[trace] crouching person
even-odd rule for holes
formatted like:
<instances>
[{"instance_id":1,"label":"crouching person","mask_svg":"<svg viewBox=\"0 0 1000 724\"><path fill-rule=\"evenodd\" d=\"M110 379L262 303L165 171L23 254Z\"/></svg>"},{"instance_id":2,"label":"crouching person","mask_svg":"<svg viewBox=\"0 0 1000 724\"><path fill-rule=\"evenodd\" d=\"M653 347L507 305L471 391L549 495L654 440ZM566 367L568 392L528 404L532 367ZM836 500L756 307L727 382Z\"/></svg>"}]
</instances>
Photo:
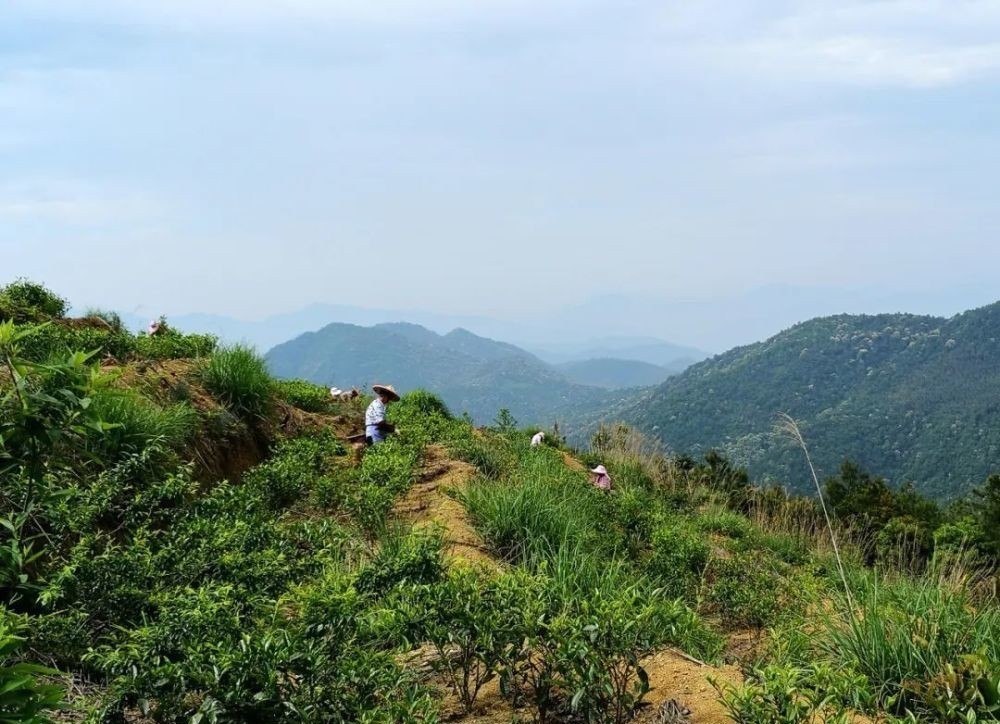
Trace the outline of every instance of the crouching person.
<instances>
[{"instance_id":1,"label":"crouching person","mask_svg":"<svg viewBox=\"0 0 1000 724\"><path fill-rule=\"evenodd\" d=\"M372 388L376 395L376 399L371 402L366 411L365 422L366 444L373 445L384 441L387 435L395 431L394 425L386 421L386 405L400 400L399 396L391 385L383 385L375 384Z\"/></svg>"}]
</instances>

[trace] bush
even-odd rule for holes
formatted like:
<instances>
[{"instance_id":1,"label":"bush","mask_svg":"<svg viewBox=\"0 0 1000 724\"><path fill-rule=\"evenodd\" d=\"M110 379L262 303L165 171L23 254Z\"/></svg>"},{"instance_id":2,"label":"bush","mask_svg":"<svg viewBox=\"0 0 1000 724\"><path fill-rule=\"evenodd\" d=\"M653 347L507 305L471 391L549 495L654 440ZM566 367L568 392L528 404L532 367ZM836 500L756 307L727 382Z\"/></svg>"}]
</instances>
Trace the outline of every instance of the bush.
<instances>
[{"instance_id":1,"label":"bush","mask_svg":"<svg viewBox=\"0 0 1000 724\"><path fill-rule=\"evenodd\" d=\"M653 533L651 552L644 566L644 570L671 596L691 599L695 597L700 580L703 575L710 556L710 546L699 533L688 526L678 523L660 525Z\"/></svg>"},{"instance_id":2,"label":"bush","mask_svg":"<svg viewBox=\"0 0 1000 724\"><path fill-rule=\"evenodd\" d=\"M787 581L774 570L772 562L752 553L737 555L731 558L718 558L712 561L708 574L713 580L708 599L717 609L724 625L733 628L747 627L759 631L776 623L780 613L788 613Z\"/></svg>"},{"instance_id":3,"label":"bush","mask_svg":"<svg viewBox=\"0 0 1000 724\"><path fill-rule=\"evenodd\" d=\"M383 596L395 587L406 584L429 584L440 580L444 570L442 555L442 539L437 535L396 530L382 537L380 548L374 559L363 568L358 575L355 586L360 594Z\"/></svg>"},{"instance_id":4,"label":"bush","mask_svg":"<svg viewBox=\"0 0 1000 724\"><path fill-rule=\"evenodd\" d=\"M753 531L751 523L745 516L732 511L715 509L701 514L697 521L697 525L700 530L721 535L735 539L742 539L751 536Z\"/></svg>"},{"instance_id":5,"label":"bush","mask_svg":"<svg viewBox=\"0 0 1000 724\"><path fill-rule=\"evenodd\" d=\"M61 687L43 682L43 677L57 676L59 672L29 663L16 661L16 657L23 646L24 640L18 634L19 628L4 609L0 608L0 721L21 724L46 724L51 721L47 714L64 707L64 692Z\"/></svg>"},{"instance_id":6,"label":"bush","mask_svg":"<svg viewBox=\"0 0 1000 724\"><path fill-rule=\"evenodd\" d=\"M22 278L0 288L0 321L10 320L18 323L46 321L64 316L68 306L67 301L54 293L42 284L32 282Z\"/></svg>"},{"instance_id":7,"label":"bush","mask_svg":"<svg viewBox=\"0 0 1000 724\"><path fill-rule=\"evenodd\" d=\"M308 412L323 412L330 408L332 399L329 392L326 388L301 379L281 380L276 382L275 389L279 397L292 406Z\"/></svg>"},{"instance_id":8,"label":"bush","mask_svg":"<svg viewBox=\"0 0 1000 724\"><path fill-rule=\"evenodd\" d=\"M141 359L157 360L176 359L194 359L208 356L214 353L218 346L218 340L215 336L206 334L184 334L168 328L166 332L151 336L142 334L134 338L135 356Z\"/></svg>"},{"instance_id":9,"label":"bush","mask_svg":"<svg viewBox=\"0 0 1000 724\"><path fill-rule=\"evenodd\" d=\"M224 404L235 413L245 417L261 417L269 410L273 389L273 383L264 361L255 351L247 347L238 345L233 347L220 350L211 356L200 372L207 388Z\"/></svg>"},{"instance_id":10,"label":"bush","mask_svg":"<svg viewBox=\"0 0 1000 724\"><path fill-rule=\"evenodd\" d=\"M771 665L755 671L739 686L724 684L715 680L710 681L720 694L720 699L735 724L808 724L819 721L829 724L847 724L855 719L839 702L846 697L853 697L865 688L865 678L845 672L836 672L825 664L813 664L806 667Z\"/></svg>"},{"instance_id":11,"label":"bush","mask_svg":"<svg viewBox=\"0 0 1000 724\"><path fill-rule=\"evenodd\" d=\"M459 569L453 571L441 582L427 589L423 603L426 612L421 623L421 636L432 643L437 653L436 667L444 672L447 680L458 696L466 713L470 713L482 686L497 676L501 665L511 651L522 646L525 638L524 587L519 584L519 574L505 574L492 578L480 571Z\"/></svg>"},{"instance_id":12,"label":"bush","mask_svg":"<svg viewBox=\"0 0 1000 724\"><path fill-rule=\"evenodd\" d=\"M485 440L470 436L469 438L458 441L453 445L453 451L461 459L471 464L485 477L492 480L500 480L510 472L516 465L516 458L507 450L503 441L497 439Z\"/></svg>"}]
</instances>

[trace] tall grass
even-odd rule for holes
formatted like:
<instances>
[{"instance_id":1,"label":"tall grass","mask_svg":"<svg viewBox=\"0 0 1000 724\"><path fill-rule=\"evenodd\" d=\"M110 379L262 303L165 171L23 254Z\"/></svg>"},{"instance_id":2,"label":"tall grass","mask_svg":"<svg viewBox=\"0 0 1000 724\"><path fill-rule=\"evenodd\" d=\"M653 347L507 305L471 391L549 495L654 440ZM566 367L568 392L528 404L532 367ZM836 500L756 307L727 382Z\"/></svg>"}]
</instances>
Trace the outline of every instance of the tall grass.
<instances>
[{"instance_id":1,"label":"tall grass","mask_svg":"<svg viewBox=\"0 0 1000 724\"><path fill-rule=\"evenodd\" d=\"M554 550L567 546L591 551L598 547L600 538L597 528L600 518L596 505L585 499L590 491L580 484L569 486L540 477L530 477L519 483L495 483L484 480L473 482L461 494L462 500L476 528L494 551L507 562L525 562L533 552L549 549Z\"/></svg>"},{"instance_id":2,"label":"tall grass","mask_svg":"<svg viewBox=\"0 0 1000 724\"><path fill-rule=\"evenodd\" d=\"M98 391L93 397L92 406L103 422L108 423L110 427L98 440L103 452L113 458L122 454L140 451L149 444L157 442L174 449L180 448L193 438L198 426L198 414L190 405L183 403L164 408L141 396L129 391L106 389Z\"/></svg>"},{"instance_id":3,"label":"tall grass","mask_svg":"<svg viewBox=\"0 0 1000 724\"><path fill-rule=\"evenodd\" d=\"M263 416L269 409L274 387L274 383L267 369L263 358L252 349L241 345L219 350L209 358L202 369L202 377L206 386L218 399L235 413L245 417Z\"/></svg>"},{"instance_id":4,"label":"tall grass","mask_svg":"<svg viewBox=\"0 0 1000 724\"><path fill-rule=\"evenodd\" d=\"M978 653L996 664L1000 659L1000 609L993 605L976 606L967 590L944 587L934 580L903 577L891 581L869 571L853 577L854 600L858 615L847 615L848 603L841 599L838 613L829 614L821 646L835 663L852 669L866 676L882 705L900 710L910 705L916 688L944 671L946 665L956 663L964 656Z\"/></svg>"}]
</instances>

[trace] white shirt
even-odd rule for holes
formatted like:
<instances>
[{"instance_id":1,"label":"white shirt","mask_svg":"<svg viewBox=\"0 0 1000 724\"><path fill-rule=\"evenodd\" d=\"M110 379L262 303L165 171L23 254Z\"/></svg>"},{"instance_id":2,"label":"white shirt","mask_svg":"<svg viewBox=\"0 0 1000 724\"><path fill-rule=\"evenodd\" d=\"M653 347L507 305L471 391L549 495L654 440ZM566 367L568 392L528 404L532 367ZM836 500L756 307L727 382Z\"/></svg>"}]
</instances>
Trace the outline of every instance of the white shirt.
<instances>
[{"instance_id":1,"label":"white shirt","mask_svg":"<svg viewBox=\"0 0 1000 724\"><path fill-rule=\"evenodd\" d=\"M380 423L385 421L386 411L385 405L378 397L367 407L365 418L366 431L370 431L371 428L376 426Z\"/></svg>"},{"instance_id":2,"label":"white shirt","mask_svg":"<svg viewBox=\"0 0 1000 724\"><path fill-rule=\"evenodd\" d=\"M541 445L545 436L543 432L537 432L533 437L531 441L531 446L533 447Z\"/></svg>"}]
</instances>

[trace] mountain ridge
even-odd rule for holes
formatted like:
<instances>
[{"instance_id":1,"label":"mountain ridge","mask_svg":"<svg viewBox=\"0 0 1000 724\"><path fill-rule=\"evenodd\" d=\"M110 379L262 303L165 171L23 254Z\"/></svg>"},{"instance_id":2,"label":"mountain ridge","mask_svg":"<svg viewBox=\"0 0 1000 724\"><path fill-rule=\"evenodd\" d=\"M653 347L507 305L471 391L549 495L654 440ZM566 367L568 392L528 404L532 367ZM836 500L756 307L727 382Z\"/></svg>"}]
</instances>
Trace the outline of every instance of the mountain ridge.
<instances>
[{"instance_id":1,"label":"mountain ridge","mask_svg":"<svg viewBox=\"0 0 1000 724\"><path fill-rule=\"evenodd\" d=\"M799 419L821 472L832 475L843 458L850 458L897 483L913 481L919 489L939 497L952 497L966 491L1000 468L1000 429L990 423L1000 406L1000 302L947 318L910 314L835 315L802 322L762 342L738 347L697 364L654 389L623 413L624 419L652 433L673 449L694 454L718 447L757 476L805 491L808 478L800 450L773 431L776 415L782 411Z\"/></svg>"}]
</instances>

